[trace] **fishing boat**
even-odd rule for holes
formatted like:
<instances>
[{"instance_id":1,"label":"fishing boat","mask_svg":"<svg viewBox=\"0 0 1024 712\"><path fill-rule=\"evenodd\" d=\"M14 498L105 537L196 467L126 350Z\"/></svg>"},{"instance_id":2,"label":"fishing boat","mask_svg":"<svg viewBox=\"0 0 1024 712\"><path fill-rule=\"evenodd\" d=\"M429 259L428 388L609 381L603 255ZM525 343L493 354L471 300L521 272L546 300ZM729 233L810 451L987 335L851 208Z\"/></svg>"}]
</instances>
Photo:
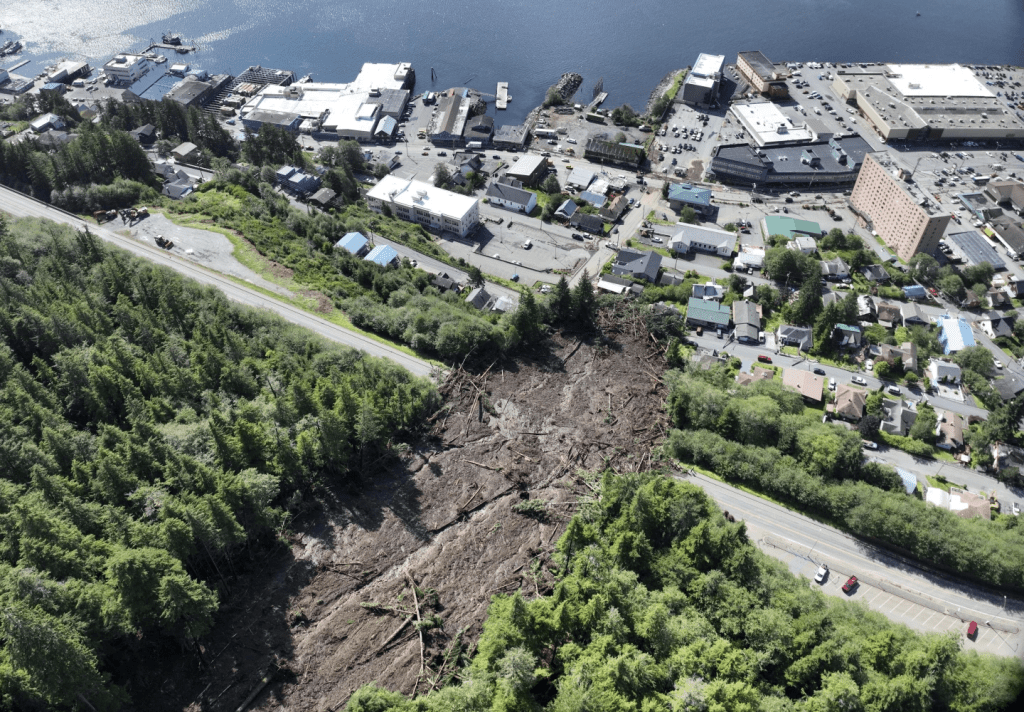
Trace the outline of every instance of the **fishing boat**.
<instances>
[{"instance_id":1,"label":"fishing boat","mask_svg":"<svg viewBox=\"0 0 1024 712\"><path fill-rule=\"evenodd\" d=\"M168 45L177 46L181 45L182 43L180 36L167 33L164 33L162 36L163 43Z\"/></svg>"}]
</instances>

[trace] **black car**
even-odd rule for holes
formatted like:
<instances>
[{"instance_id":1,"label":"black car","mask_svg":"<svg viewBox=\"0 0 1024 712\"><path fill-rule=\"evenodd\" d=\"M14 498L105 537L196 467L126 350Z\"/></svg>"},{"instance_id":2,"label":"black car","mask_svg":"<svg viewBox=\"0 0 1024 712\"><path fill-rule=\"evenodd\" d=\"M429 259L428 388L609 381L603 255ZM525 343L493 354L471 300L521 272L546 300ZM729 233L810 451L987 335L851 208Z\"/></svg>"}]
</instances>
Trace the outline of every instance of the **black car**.
<instances>
[{"instance_id":1,"label":"black car","mask_svg":"<svg viewBox=\"0 0 1024 712\"><path fill-rule=\"evenodd\" d=\"M819 368L814 368L813 371L814 374L823 376L827 374L826 373L823 369Z\"/></svg>"}]
</instances>

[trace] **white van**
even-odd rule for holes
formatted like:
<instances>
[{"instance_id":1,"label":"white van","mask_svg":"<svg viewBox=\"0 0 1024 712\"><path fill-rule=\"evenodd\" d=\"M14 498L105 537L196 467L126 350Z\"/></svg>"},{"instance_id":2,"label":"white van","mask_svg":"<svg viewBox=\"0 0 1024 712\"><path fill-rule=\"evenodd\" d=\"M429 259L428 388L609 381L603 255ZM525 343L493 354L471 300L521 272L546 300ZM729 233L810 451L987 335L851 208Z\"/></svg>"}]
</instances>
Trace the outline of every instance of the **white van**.
<instances>
[{"instance_id":1,"label":"white van","mask_svg":"<svg viewBox=\"0 0 1024 712\"><path fill-rule=\"evenodd\" d=\"M885 389L889 394L897 396L902 395L902 393L899 387L895 385L890 385Z\"/></svg>"}]
</instances>

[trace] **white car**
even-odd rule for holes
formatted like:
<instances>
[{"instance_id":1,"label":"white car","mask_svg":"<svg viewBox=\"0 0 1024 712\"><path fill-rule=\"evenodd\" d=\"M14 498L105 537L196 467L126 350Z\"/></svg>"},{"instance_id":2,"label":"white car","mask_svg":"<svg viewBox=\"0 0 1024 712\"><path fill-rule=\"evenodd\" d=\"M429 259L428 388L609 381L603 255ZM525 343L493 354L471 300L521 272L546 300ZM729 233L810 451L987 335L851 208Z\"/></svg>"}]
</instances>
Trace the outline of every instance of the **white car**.
<instances>
[{"instance_id":1,"label":"white car","mask_svg":"<svg viewBox=\"0 0 1024 712\"><path fill-rule=\"evenodd\" d=\"M813 580L817 583L823 583L828 574L829 570L826 564L822 564L817 570Z\"/></svg>"},{"instance_id":2,"label":"white car","mask_svg":"<svg viewBox=\"0 0 1024 712\"><path fill-rule=\"evenodd\" d=\"M873 450L877 450L880 448L876 442L866 440L862 440L862 447Z\"/></svg>"},{"instance_id":3,"label":"white car","mask_svg":"<svg viewBox=\"0 0 1024 712\"><path fill-rule=\"evenodd\" d=\"M997 359L993 359L993 365L998 369L1002 369L1003 365L1001 361Z\"/></svg>"},{"instance_id":4,"label":"white car","mask_svg":"<svg viewBox=\"0 0 1024 712\"><path fill-rule=\"evenodd\" d=\"M868 385L867 384L866 380L859 376L854 375L851 379L853 383L859 385L864 386Z\"/></svg>"}]
</instances>

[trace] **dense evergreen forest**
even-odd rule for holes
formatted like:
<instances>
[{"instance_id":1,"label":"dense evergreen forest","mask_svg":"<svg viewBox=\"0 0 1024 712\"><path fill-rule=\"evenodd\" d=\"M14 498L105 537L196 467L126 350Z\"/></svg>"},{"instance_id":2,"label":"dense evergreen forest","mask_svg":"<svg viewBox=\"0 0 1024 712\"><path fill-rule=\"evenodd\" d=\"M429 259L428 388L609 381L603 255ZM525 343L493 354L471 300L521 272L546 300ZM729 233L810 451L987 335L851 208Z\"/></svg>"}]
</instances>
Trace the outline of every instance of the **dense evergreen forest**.
<instances>
[{"instance_id":1,"label":"dense evergreen forest","mask_svg":"<svg viewBox=\"0 0 1024 712\"><path fill-rule=\"evenodd\" d=\"M782 564L759 552L747 539L743 522L728 523L716 506L698 487L651 473L616 475L604 475L599 502L584 504L556 547L562 576L551 595L526 602L520 594L495 596L475 656L457 684L412 701L371 685L356 692L346 707L347 712L549 711L554 712L735 712L976 711L1005 709L1024 686L1020 662L960 650L956 635L919 635L859 606L826 596L789 573Z\"/></svg>"},{"instance_id":2,"label":"dense evergreen forest","mask_svg":"<svg viewBox=\"0 0 1024 712\"><path fill-rule=\"evenodd\" d=\"M255 540L271 544L299 500L325 485L354 487L438 405L435 388L399 367L326 342L275 317L230 304L222 294L102 244L97 238L43 221L21 220L0 226L0 463L0 707L11 709L116 709L126 698L107 673L112 657L125 658L154 635L177 641L188 650L209 627L218 606L218 587L232 569L248 560Z\"/></svg>"}]
</instances>

